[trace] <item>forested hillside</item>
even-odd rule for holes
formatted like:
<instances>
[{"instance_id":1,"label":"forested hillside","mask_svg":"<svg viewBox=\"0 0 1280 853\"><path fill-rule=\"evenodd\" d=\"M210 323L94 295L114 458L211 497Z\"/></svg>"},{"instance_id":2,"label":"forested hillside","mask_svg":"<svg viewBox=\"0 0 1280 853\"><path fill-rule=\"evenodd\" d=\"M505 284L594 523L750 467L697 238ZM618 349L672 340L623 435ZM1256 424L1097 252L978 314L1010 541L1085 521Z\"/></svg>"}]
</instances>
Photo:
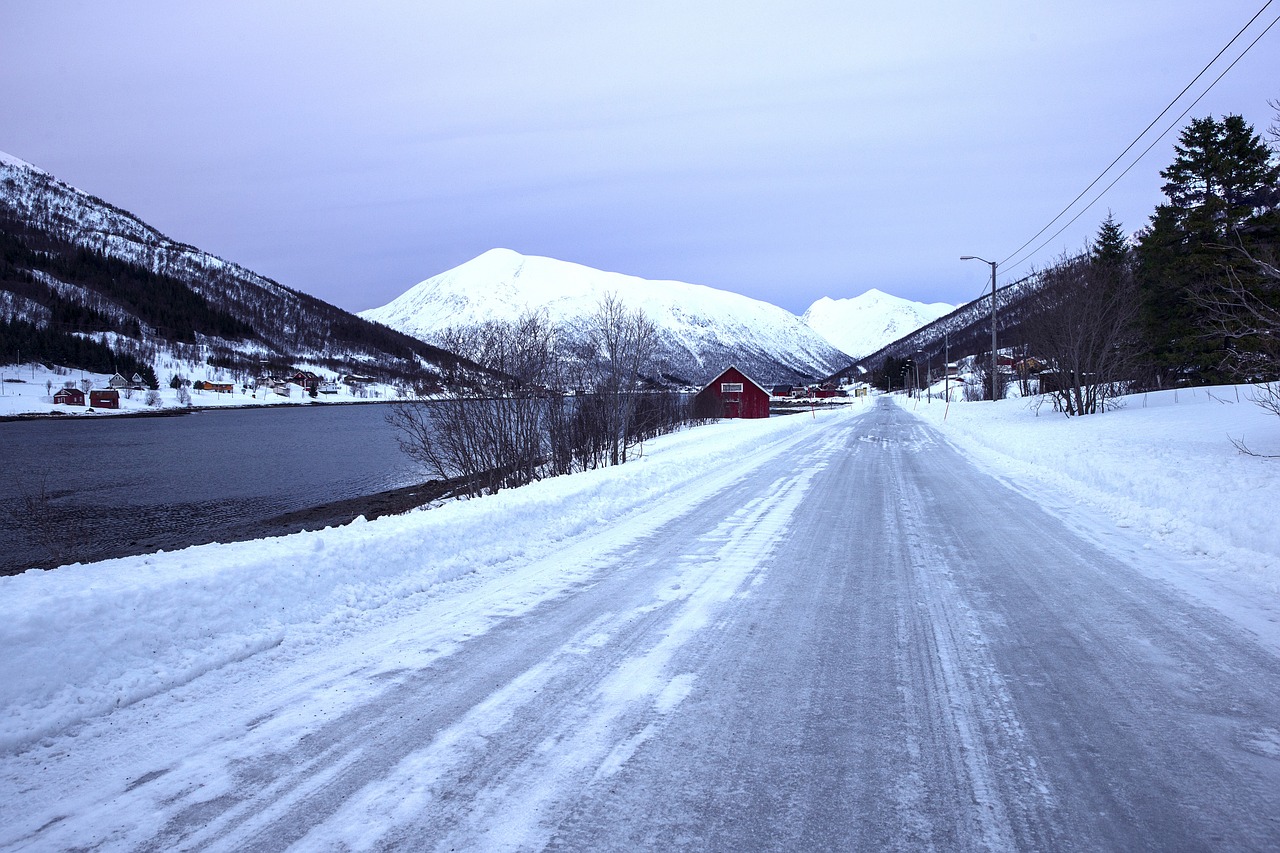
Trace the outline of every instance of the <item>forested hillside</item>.
<instances>
[{"instance_id":1,"label":"forested hillside","mask_svg":"<svg viewBox=\"0 0 1280 853\"><path fill-rule=\"evenodd\" d=\"M456 372L457 358L443 350L357 316L165 236L128 213L76 189L15 158L0 157L0 360L31 359L101 371L106 364L150 366L161 351L193 363L209 363L246 378L267 367L280 368L303 362L342 372L355 372L410 386L433 382L445 371Z\"/></svg>"}]
</instances>

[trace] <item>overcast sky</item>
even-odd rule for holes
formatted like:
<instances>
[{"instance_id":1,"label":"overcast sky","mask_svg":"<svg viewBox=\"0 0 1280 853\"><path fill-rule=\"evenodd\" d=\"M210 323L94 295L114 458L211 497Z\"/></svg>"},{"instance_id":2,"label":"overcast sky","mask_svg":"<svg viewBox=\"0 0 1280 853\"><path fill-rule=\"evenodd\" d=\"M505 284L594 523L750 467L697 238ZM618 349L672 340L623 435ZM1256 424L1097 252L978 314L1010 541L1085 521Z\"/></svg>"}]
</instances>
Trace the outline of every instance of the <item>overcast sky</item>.
<instances>
[{"instance_id":1,"label":"overcast sky","mask_svg":"<svg viewBox=\"0 0 1280 853\"><path fill-rule=\"evenodd\" d=\"M1004 261L1083 189L1244 25L1266 0L974 0L970 2L566 2L562 0L341 3L3 0L0 23L0 148L139 216L165 233L353 311L381 305L426 278L498 246L645 277L677 279L732 290L802 313L817 297L852 297L872 287L920 301L966 302L982 293L990 268L959 255ZM1041 265L1087 241L1110 208L1128 233L1143 226L1161 197L1159 171L1171 162L1175 130L1091 210L1031 261ZM1280 98L1280 29L1277 24L1187 116L1242 114L1261 132L1276 118L1266 100ZM1227 55L1232 59L1280 13L1277 0ZM1182 103L1204 90L1225 60Z\"/></svg>"}]
</instances>

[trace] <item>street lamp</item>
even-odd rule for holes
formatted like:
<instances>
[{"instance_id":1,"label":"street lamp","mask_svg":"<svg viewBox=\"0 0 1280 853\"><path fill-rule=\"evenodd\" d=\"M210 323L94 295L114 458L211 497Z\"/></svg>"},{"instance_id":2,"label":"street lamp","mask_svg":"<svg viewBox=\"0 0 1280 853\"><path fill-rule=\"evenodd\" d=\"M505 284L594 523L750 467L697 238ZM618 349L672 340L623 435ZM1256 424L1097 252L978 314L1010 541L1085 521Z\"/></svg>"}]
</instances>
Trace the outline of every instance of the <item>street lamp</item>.
<instances>
[{"instance_id":1,"label":"street lamp","mask_svg":"<svg viewBox=\"0 0 1280 853\"><path fill-rule=\"evenodd\" d=\"M986 260L976 256L962 256L960 260L978 260L991 266L991 341L992 357L991 384L992 402L996 401L997 397L996 391L998 378L996 319L996 279L998 262Z\"/></svg>"},{"instance_id":2,"label":"street lamp","mask_svg":"<svg viewBox=\"0 0 1280 853\"><path fill-rule=\"evenodd\" d=\"M926 369L924 385L920 383L919 362L923 355L923 351L918 349L913 360L917 390L917 397L927 390L928 384L928 372Z\"/></svg>"}]
</instances>

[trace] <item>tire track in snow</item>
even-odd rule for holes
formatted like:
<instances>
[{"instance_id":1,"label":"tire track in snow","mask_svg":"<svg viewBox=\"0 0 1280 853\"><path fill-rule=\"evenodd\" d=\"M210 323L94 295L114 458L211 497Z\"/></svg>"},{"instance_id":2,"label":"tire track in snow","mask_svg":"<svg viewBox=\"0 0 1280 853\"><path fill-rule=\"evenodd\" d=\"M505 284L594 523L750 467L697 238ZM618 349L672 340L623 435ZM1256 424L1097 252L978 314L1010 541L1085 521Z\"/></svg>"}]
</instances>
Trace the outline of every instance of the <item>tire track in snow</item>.
<instances>
[{"instance_id":1,"label":"tire track in snow","mask_svg":"<svg viewBox=\"0 0 1280 853\"><path fill-rule=\"evenodd\" d=\"M907 565L912 600L898 615L898 654L909 751L923 760L938 761L970 795L968 804L951 794L960 805L957 844L966 849L1016 849L1029 838L1045 840L1033 827L1055 812L1056 802L1021 725L1014 700L990 652L981 624L958 585L934 531L922 524L936 502L926 491L923 468L937 460L929 451L937 445L936 435L915 422L893 428L901 439L881 445L890 456L890 468L898 474L887 481L891 494L885 504L885 524L896 530ZM923 789L906 784L899 787L900 806L908 821L924 828L926 837L934 831ZM895 420L900 412L885 408ZM946 529L941 539L957 533Z\"/></svg>"},{"instance_id":2,"label":"tire track in snow","mask_svg":"<svg viewBox=\"0 0 1280 853\"><path fill-rule=\"evenodd\" d=\"M427 748L409 756L387 776L373 784L305 838L303 843L340 843L360 850L377 839L351 833L352 826L398 826L413 814L419 817L378 843L403 844L410 838L432 838L437 849L524 849L544 846L555 828L548 819L556 805L573 799L587 786L605 783L643 744L661 731L666 718L694 688L696 672L671 670L672 658L716 623L720 610L735 597L749 594L750 585L767 567L772 544L786 527L816 473L817 467L778 478L759 496L682 549L672 581L654 591L654 601L599 619L545 660L532 667L444 731ZM662 551L638 567L641 575L660 571L669 555ZM420 816L434 812L434 819L423 825ZM547 692L564 701L547 700Z\"/></svg>"}]
</instances>

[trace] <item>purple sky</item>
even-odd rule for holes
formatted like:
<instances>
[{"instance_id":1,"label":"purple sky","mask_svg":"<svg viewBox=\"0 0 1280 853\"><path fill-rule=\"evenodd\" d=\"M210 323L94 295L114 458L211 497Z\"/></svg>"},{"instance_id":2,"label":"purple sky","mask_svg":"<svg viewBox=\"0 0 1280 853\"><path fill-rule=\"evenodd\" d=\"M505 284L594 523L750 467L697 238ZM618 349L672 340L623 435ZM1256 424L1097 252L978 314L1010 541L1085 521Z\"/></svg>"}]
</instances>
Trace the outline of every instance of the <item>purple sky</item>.
<instances>
[{"instance_id":1,"label":"purple sky","mask_svg":"<svg viewBox=\"0 0 1280 853\"><path fill-rule=\"evenodd\" d=\"M651 278L672 278L736 291L800 313L820 296L851 297L872 287L920 301L964 302L981 294L990 270L960 254L1003 260L1051 219L1158 113L1260 7L1265 0L979 0L973 3L725 2L514 2L322 4L297 2L74 2L13 0L0 13L0 148L140 216L161 231L353 311L384 304L414 284L497 246ZM1161 197L1159 171L1170 163L1175 130L1098 204L1031 261L1040 265L1085 243L1110 208L1128 232L1141 227ZM1187 117L1240 112L1262 132L1276 118L1266 100L1280 97L1280 23L1197 106ZM1229 53L1230 59L1280 13L1278 2Z\"/></svg>"}]
</instances>

